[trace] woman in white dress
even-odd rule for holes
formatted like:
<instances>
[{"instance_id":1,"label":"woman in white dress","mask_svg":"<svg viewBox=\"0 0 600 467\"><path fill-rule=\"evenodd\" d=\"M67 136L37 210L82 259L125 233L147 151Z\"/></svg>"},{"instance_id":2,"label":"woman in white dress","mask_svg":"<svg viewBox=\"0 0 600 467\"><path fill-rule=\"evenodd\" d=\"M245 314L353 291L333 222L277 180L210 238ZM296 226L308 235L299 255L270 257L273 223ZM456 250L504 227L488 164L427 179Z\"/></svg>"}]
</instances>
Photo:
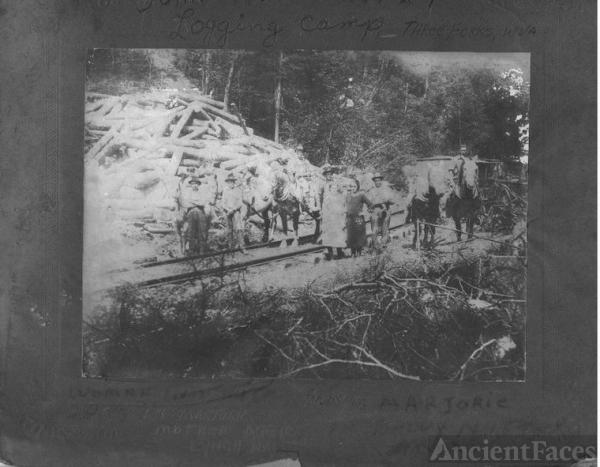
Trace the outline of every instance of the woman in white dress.
<instances>
[{"instance_id":1,"label":"woman in white dress","mask_svg":"<svg viewBox=\"0 0 600 467\"><path fill-rule=\"evenodd\" d=\"M333 180L333 174L334 170L331 166L327 165L323 167L323 173L326 179L321 189L321 198L322 206L321 213L322 217L321 234L322 244L328 248L328 259L333 259L333 249L337 248L337 258L339 259L344 257L343 249L347 247L346 242L347 238L346 229L346 202L345 204L346 193L341 184Z\"/></svg>"}]
</instances>

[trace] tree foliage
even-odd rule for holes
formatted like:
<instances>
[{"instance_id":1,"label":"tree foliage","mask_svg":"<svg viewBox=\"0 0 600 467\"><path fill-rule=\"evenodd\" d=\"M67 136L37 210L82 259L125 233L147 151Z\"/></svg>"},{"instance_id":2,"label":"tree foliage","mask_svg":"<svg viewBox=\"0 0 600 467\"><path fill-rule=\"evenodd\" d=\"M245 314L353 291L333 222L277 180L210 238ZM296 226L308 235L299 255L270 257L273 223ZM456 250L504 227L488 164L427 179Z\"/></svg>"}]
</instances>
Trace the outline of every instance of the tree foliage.
<instances>
[{"instance_id":1,"label":"tree foliage","mask_svg":"<svg viewBox=\"0 0 600 467\"><path fill-rule=\"evenodd\" d=\"M278 126L278 138L284 145L301 146L312 164L341 164L361 170L378 170L387 173L392 181L401 179L402 166L417 158L454 154L463 143L481 157L503 160L515 160L522 155L527 139L529 96L529 84L524 82L522 70L498 65L470 65L434 60L420 70L403 61L401 53L384 52L295 50L281 53L274 51L189 50L176 53L168 70L159 70L147 51L133 50L96 50L88 59L88 75L93 79L94 72L110 69L115 74L141 77L146 85L154 77L158 86L162 77L171 76L174 70L203 92L235 104L258 135L273 139L275 134L277 83L281 84Z\"/></svg>"}]
</instances>

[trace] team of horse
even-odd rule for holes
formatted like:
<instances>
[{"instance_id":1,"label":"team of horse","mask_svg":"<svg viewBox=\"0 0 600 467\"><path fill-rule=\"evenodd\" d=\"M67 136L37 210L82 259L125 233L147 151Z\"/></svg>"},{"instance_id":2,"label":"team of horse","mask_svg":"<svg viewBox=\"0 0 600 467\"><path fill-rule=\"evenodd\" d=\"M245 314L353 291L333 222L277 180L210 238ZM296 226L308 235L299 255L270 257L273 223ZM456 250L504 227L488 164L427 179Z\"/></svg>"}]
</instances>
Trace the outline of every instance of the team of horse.
<instances>
[{"instance_id":1,"label":"team of horse","mask_svg":"<svg viewBox=\"0 0 600 467\"><path fill-rule=\"evenodd\" d=\"M462 220L466 222L466 232L469 239L473 237L474 224L482 206L479 188L477 163L469 158L461 161L458 167L456 184L446 200L446 216L453 219L455 226L455 233L458 241L462 240ZM431 181L431 168L426 178L418 179L415 191L408 206L406 222L414 222L413 248L419 240L422 246L431 247L435 244L434 239L436 231L435 225L440 221L440 200L444 195L436 191ZM420 241L421 229L423 233L423 239Z\"/></svg>"},{"instance_id":2,"label":"team of horse","mask_svg":"<svg viewBox=\"0 0 600 467\"><path fill-rule=\"evenodd\" d=\"M245 211L242 217L247 218L255 213L263 219L263 243L273 241L277 218L281 220L283 233L287 239L288 233L288 219L292 220L293 241L292 246L298 245L299 235L299 221L302 213L306 213L315 220L314 243L319 238L321 217L318 185L305 178L298 178L282 169L273 172L270 177L254 177L243 187ZM454 219L457 241L462 240L462 222L464 219L468 238L472 238L475 220L480 210L482 204L479 191L477 163L471 160L463 160L458 167L457 182L446 201L446 217ZM437 192L431 182L430 172L426 179L417 180L415 192L408 205L406 223L414 222L413 248L419 240L423 247L432 247L435 243L436 224L440 221L440 204L443 194ZM211 213L202 212L196 207L188 212L182 227L178 229L182 254L202 254L208 239L208 228L213 217ZM219 188L216 178L208 188L214 191L215 204L218 197ZM288 245L285 239L280 245ZM419 239L423 230L423 240Z\"/></svg>"}]
</instances>

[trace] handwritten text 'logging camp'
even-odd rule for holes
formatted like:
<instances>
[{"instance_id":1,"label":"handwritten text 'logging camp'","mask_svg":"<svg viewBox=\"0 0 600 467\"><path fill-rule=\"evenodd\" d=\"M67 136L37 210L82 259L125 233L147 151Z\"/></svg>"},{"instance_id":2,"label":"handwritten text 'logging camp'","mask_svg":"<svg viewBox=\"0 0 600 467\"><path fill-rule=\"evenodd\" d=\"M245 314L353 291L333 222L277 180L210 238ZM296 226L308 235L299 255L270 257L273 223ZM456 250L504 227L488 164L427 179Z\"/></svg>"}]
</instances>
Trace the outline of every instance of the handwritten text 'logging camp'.
<instances>
[{"instance_id":1,"label":"handwritten text 'logging camp'","mask_svg":"<svg viewBox=\"0 0 600 467\"><path fill-rule=\"evenodd\" d=\"M334 32L355 31L361 34L361 43L368 38L379 39L386 39L399 37L418 38L435 38L448 40L455 38L466 39L495 40L497 34L503 37L530 35L536 35L536 29L534 25L507 27L497 31L493 27L473 26L459 21L444 25L432 25L415 21L408 21L393 28L391 33L381 31L385 25L384 18L352 18L344 20L333 20L306 15L300 20L298 25L302 32L308 34ZM231 36L237 33L246 32L264 34L262 45L267 48L273 47L285 29L282 24L275 21L268 22L248 20L242 12L235 21L204 18L198 15L193 7L175 15L175 28L168 37L175 41L198 40L205 47L215 46L220 47L226 46Z\"/></svg>"},{"instance_id":2,"label":"handwritten text 'logging camp'","mask_svg":"<svg viewBox=\"0 0 600 467\"><path fill-rule=\"evenodd\" d=\"M276 21L268 22L248 20L243 13L234 21L202 18L197 15L195 9L189 8L184 11L175 15L176 29L168 35L171 40L185 40L196 37L206 46L216 45L221 47L226 46L230 37L234 34L240 32L262 33L266 34L261 45L265 47L271 47L275 45L280 34L286 29ZM300 20L300 28L307 33L318 31L345 30L349 29L361 31L362 35L361 41L365 40L369 33L379 30L384 24L382 19L358 19L354 18L337 22L333 22L325 19L316 19L309 15Z\"/></svg>"}]
</instances>

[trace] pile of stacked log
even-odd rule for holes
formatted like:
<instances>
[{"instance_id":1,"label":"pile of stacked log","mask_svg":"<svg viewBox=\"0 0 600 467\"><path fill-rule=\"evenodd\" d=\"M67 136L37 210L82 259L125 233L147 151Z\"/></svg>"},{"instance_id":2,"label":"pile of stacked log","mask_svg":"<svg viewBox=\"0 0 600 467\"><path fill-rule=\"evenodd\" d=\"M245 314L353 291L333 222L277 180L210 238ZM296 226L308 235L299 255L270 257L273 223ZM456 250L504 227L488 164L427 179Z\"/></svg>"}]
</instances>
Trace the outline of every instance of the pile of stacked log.
<instances>
[{"instance_id":1,"label":"pile of stacked log","mask_svg":"<svg viewBox=\"0 0 600 467\"><path fill-rule=\"evenodd\" d=\"M85 124L86 198L96 204L91 208L130 212L140 215L156 215L158 209L175 210L174 195L182 176L191 175L222 181L232 170L240 179L251 166L287 168L288 172L318 174L319 170L294 151L270 140L256 135L247 125L235 105L226 108L225 104L195 91L181 91L174 93L156 91L135 95L113 96L91 92L86 94Z\"/></svg>"}]
</instances>

